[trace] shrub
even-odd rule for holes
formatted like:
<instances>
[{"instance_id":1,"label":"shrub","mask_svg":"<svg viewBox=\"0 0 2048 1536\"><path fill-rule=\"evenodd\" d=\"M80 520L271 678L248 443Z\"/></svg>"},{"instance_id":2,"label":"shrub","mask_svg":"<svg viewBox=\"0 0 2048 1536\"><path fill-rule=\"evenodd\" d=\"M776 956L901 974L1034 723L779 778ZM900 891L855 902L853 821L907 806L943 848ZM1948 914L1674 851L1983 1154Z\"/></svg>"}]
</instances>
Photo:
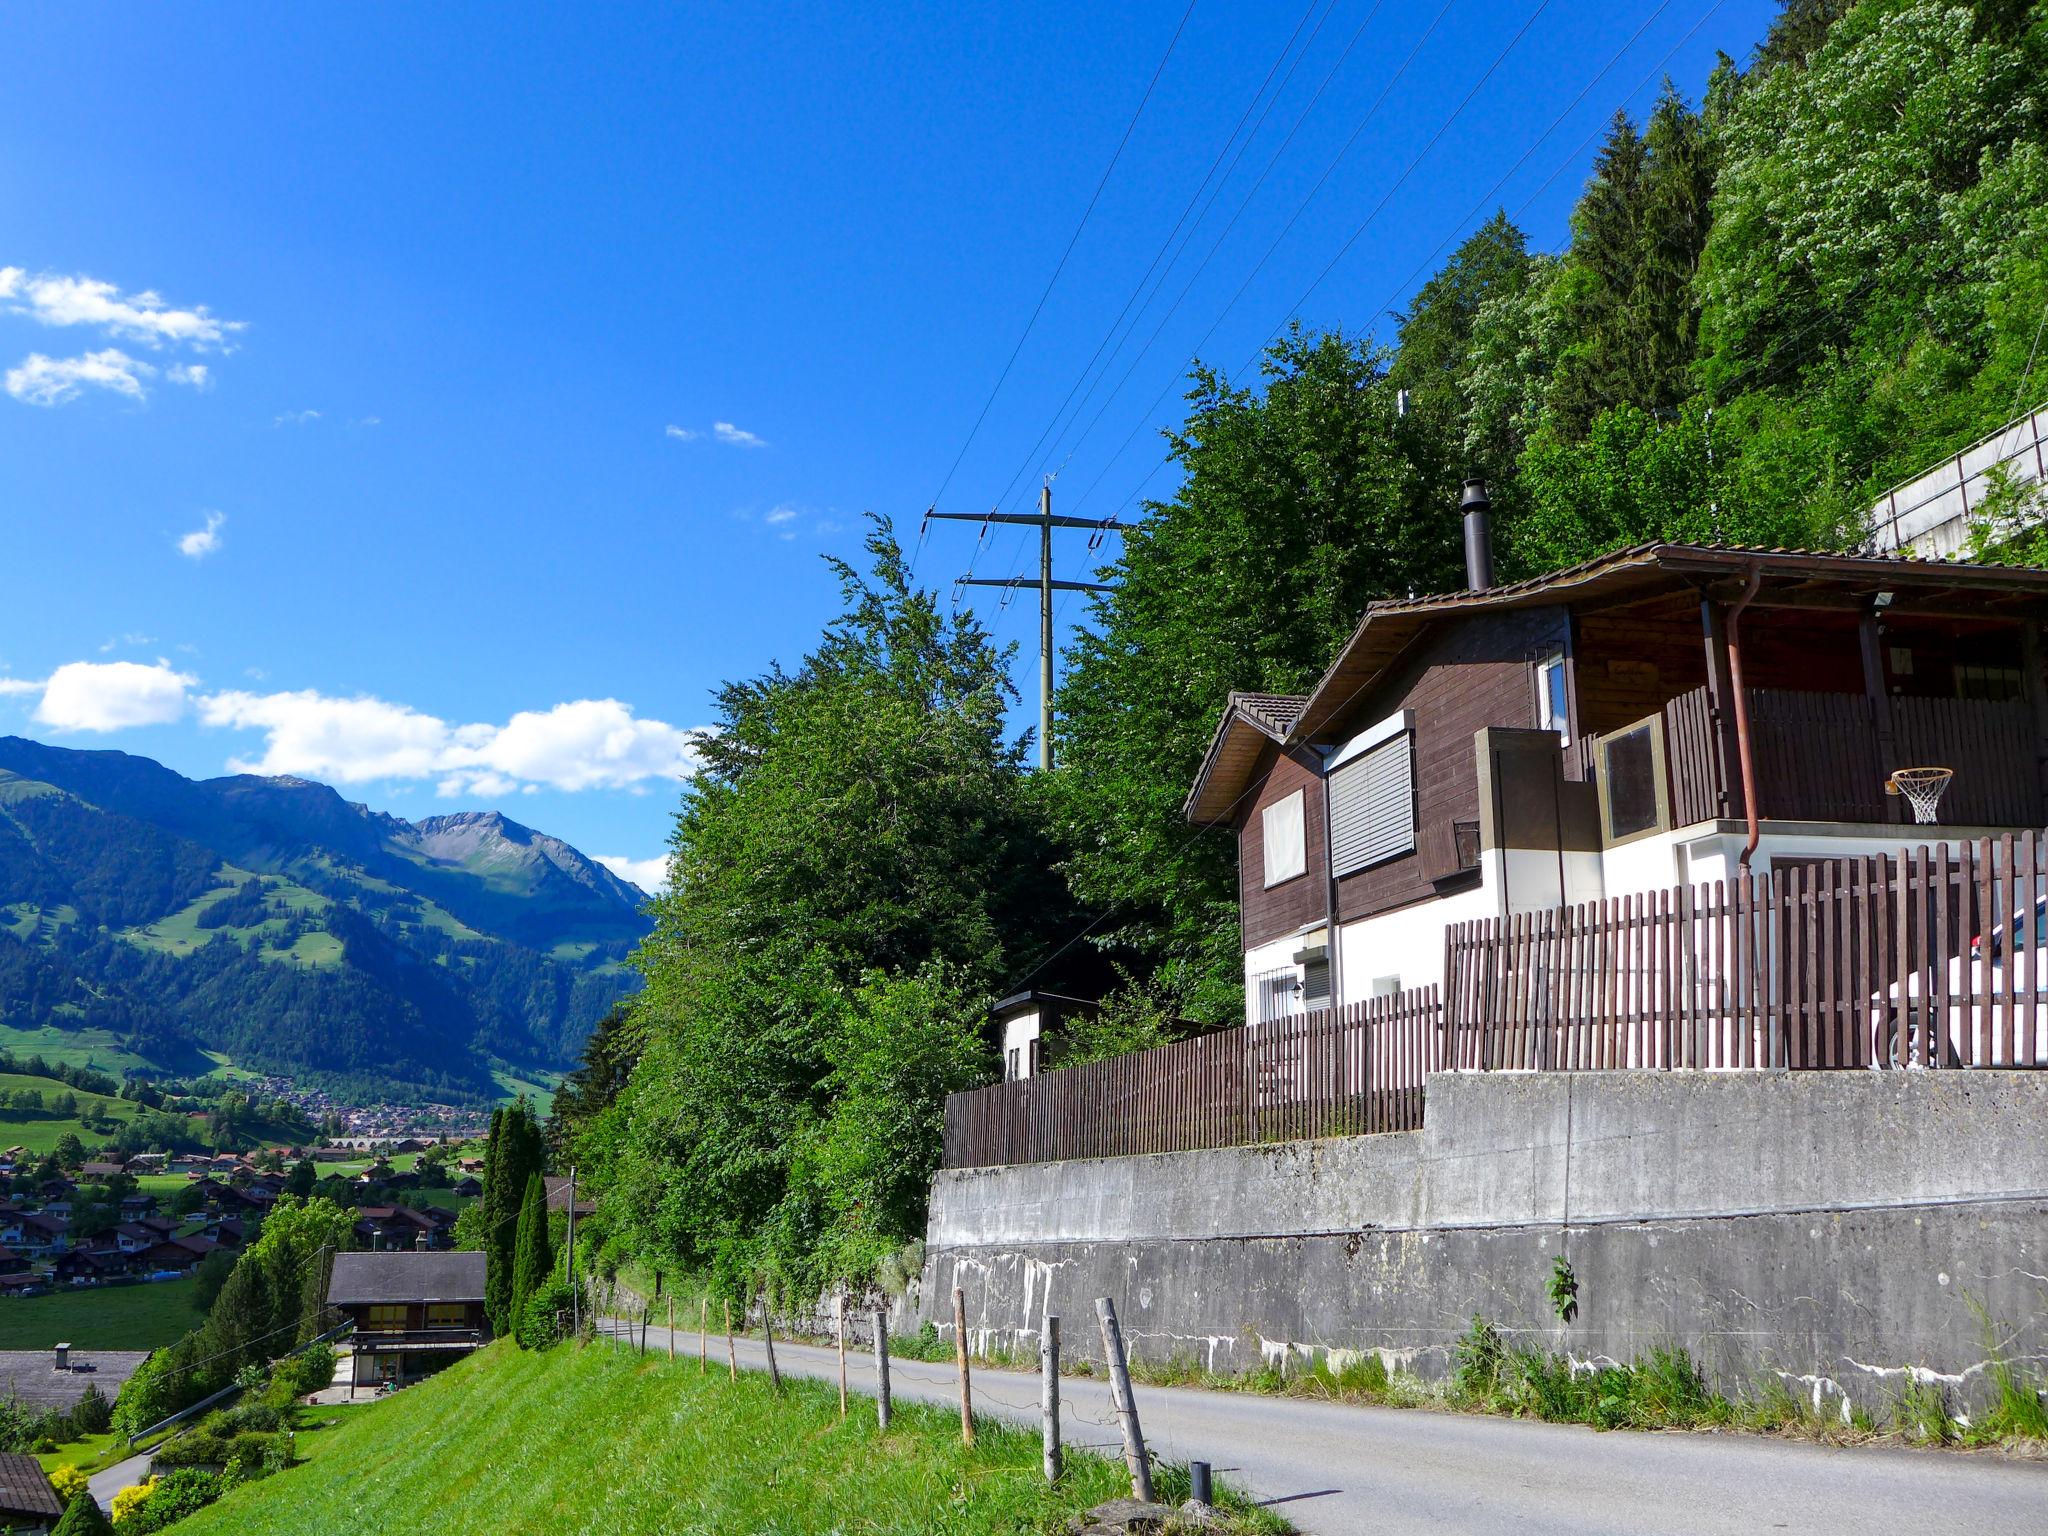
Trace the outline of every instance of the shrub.
<instances>
[{"instance_id":1,"label":"shrub","mask_svg":"<svg viewBox=\"0 0 2048 1536\"><path fill-rule=\"evenodd\" d=\"M1459 1398L1469 1401L1486 1401L1494 1397L1499 1389L1505 1350L1497 1331L1481 1317L1475 1315L1467 1332L1454 1346L1453 1389Z\"/></svg>"},{"instance_id":2,"label":"shrub","mask_svg":"<svg viewBox=\"0 0 2048 1536\"><path fill-rule=\"evenodd\" d=\"M112 1500L111 1511L112 1522L125 1533L139 1528L132 1524L139 1510L156 1488L160 1480L154 1475L138 1485L132 1485L117 1492Z\"/></svg>"},{"instance_id":3,"label":"shrub","mask_svg":"<svg viewBox=\"0 0 2048 1536\"><path fill-rule=\"evenodd\" d=\"M249 1432L235 1436L229 1447L223 1474L223 1483L228 1486L259 1479L281 1469L286 1455L288 1442L282 1434L274 1432Z\"/></svg>"},{"instance_id":4,"label":"shrub","mask_svg":"<svg viewBox=\"0 0 2048 1536\"><path fill-rule=\"evenodd\" d=\"M126 1522L118 1522L122 1536L142 1536L165 1528L218 1500L224 1490L222 1479L217 1475L194 1468L184 1468L151 1480L151 1491L134 1509Z\"/></svg>"},{"instance_id":5,"label":"shrub","mask_svg":"<svg viewBox=\"0 0 2048 1536\"><path fill-rule=\"evenodd\" d=\"M89 1476L77 1466L64 1465L57 1468L49 1474L52 1487L60 1502L68 1506L76 1494L89 1488Z\"/></svg>"},{"instance_id":6,"label":"shrub","mask_svg":"<svg viewBox=\"0 0 2048 1536\"><path fill-rule=\"evenodd\" d=\"M151 1463L153 1472L194 1467L220 1467L226 1463L229 1452L229 1438L210 1427L202 1427L168 1441L153 1454Z\"/></svg>"},{"instance_id":7,"label":"shrub","mask_svg":"<svg viewBox=\"0 0 2048 1536\"><path fill-rule=\"evenodd\" d=\"M323 1390L333 1382L338 1357L332 1348L320 1346L276 1362L270 1387L264 1400L280 1410L301 1398Z\"/></svg>"},{"instance_id":8,"label":"shrub","mask_svg":"<svg viewBox=\"0 0 2048 1536\"><path fill-rule=\"evenodd\" d=\"M531 1350L546 1349L561 1341L565 1324L563 1315L571 1308L572 1292L566 1281L551 1278L529 1294L518 1322L517 1343L523 1348Z\"/></svg>"}]
</instances>

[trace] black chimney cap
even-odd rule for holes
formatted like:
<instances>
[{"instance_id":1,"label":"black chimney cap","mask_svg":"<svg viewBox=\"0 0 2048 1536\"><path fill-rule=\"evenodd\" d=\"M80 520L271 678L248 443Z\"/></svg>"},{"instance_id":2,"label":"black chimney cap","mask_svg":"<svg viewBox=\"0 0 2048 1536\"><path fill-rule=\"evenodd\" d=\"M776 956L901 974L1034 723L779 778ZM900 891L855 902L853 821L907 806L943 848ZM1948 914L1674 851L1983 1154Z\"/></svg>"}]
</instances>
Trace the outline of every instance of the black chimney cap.
<instances>
[{"instance_id":1,"label":"black chimney cap","mask_svg":"<svg viewBox=\"0 0 2048 1536\"><path fill-rule=\"evenodd\" d=\"M1490 502L1486 482L1482 477L1464 480L1459 509L1464 512L1483 511L1490 510Z\"/></svg>"}]
</instances>

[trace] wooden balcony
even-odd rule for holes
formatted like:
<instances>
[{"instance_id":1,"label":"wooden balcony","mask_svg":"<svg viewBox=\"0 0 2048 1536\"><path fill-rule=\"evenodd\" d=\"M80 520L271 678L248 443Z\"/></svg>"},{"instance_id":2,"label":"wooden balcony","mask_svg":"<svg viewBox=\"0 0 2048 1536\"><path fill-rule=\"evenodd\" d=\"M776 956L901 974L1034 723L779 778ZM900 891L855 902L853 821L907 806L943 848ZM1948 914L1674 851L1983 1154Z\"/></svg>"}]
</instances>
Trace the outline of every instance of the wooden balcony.
<instances>
[{"instance_id":1,"label":"wooden balcony","mask_svg":"<svg viewBox=\"0 0 2048 1536\"><path fill-rule=\"evenodd\" d=\"M1893 696L1885 701L1889 720L1883 726L1868 695L1751 688L1748 697L1759 816L1772 820L1871 823L1911 821L1906 803L1883 789L1888 773L1908 766L1945 766L1956 772L1937 814L1941 825L2041 828L2045 817L2039 766L2041 746L2031 708L2026 702ZM1672 827L1744 815L1733 722L1716 719L1706 687L1670 699L1660 710Z\"/></svg>"},{"instance_id":2,"label":"wooden balcony","mask_svg":"<svg viewBox=\"0 0 2048 1536\"><path fill-rule=\"evenodd\" d=\"M384 1353L479 1349L485 1341L482 1330L474 1328L422 1328L391 1330L357 1330L349 1339L352 1349L360 1353Z\"/></svg>"}]
</instances>

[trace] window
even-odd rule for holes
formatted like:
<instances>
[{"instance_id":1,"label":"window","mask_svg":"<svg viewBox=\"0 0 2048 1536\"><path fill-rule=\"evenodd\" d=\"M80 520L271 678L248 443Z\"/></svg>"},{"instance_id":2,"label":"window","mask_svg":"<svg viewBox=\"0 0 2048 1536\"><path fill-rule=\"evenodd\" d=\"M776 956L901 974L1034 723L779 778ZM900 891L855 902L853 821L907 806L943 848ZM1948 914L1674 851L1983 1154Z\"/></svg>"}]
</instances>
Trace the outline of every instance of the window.
<instances>
[{"instance_id":1,"label":"window","mask_svg":"<svg viewBox=\"0 0 2048 1536\"><path fill-rule=\"evenodd\" d=\"M1334 877L1348 874L1415 850L1415 805L1412 734L1405 731L1336 768L1329 776L1331 869Z\"/></svg>"},{"instance_id":2,"label":"window","mask_svg":"<svg viewBox=\"0 0 2048 1536\"><path fill-rule=\"evenodd\" d=\"M1253 995L1255 1022L1264 1023L1291 1017L1303 1011L1301 979L1294 969L1288 968L1256 976L1253 980Z\"/></svg>"},{"instance_id":3,"label":"window","mask_svg":"<svg viewBox=\"0 0 2048 1536\"><path fill-rule=\"evenodd\" d=\"M1264 854L1264 886L1271 887L1306 873L1305 845L1304 794L1298 790L1264 809L1262 815L1262 834Z\"/></svg>"},{"instance_id":4,"label":"window","mask_svg":"<svg viewBox=\"0 0 2048 1536\"><path fill-rule=\"evenodd\" d=\"M467 1307L460 1303L430 1303L426 1310L426 1324L429 1328L444 1329L460 1328L468 1325Z\"/></svg>"},{"instance_id":5,"label":"window","mask_svg":"<svg viewBox=\"0 0 2048 1536\"><path fill-rule=\"evenodd\" d=\"M404 1329L408 1320L408 1307L403 1304L381 1304L368 1307L366 1321L369 1327L379 1329Z\"/></svg>"},{"instance_id":6,"label":"window","mask_svg":"<svg viewBox=\"0 0 2048 1536\"><path fill-rule=\"evenodd\" d=\"M1659 718L1652 717L1624 730L1601 738L1599 743L1600 765L1600 798L1605 838L1611 844L1661 827L1665 818L1664 767Z\"/></svg>"},{"instance_id":7,"label":"window","mask_svg":"<svg viewBox=\"0 0 2048 1536\"><path fill-rule=\"evenodd\" d=\"M2023 672L2017 667L1959 662L1955 668L1956 693L1959 698L1973 700L2006 701L2017 700L2024 696Z\"/></svg>"},{"instance_id":8,"label":"window","mask_svg":"<svg viewBox=\"0 0 2048 1536\"><path fill-rule=\"evenodd\" d=\"M1556 731L1564 743L1569 745L1569 710L1567 697L1565 659L1562 653L1554 653L1536 663L1535 672L1537 721L1539 728Z\"/></svg>"}]
</instances>

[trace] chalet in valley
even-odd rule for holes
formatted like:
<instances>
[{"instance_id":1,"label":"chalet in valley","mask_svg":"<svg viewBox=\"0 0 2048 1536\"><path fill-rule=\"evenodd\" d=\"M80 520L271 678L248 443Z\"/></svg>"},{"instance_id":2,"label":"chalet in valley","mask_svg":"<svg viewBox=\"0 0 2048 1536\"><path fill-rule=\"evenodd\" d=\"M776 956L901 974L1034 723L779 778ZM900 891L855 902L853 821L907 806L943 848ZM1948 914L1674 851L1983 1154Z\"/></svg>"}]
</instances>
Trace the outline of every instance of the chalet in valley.
<instances>
[{"instance_id":1,"label":"chalet in valley","mask_svg":"<svg viewBox=\"0 0 2048 1536\"><path fill-rule=\"evenodd\" d=\"M1233 694L1184 806L1192 823L1233 828L1239 841L1246 1022L1254 1024L1442 982L1451 925L1896 850L1907 841L1936 847L2040 828L2047 817L2048 702L2041 643L2048 571L1940 561L1675 544L1646 544L1513 585L1493 584L1485 490L1467 487L1468 591L1374 602L1309 695ZM1897 770L1952 769L1930 825L1915 827L1906 797L1887 790Z\"/></svg>"},{"instance_id":2,"label":"chalet in valley","mask_svg":"<svg viewBox=\"0 0 2048 1536\"><path fill-rule=\"evenodd\" d=\"M489 1341L489 1328L484 1308L486 1255L480 1252L442 1252L421 1248L410 1251L342 1253L335 1255L327 1298L328 1304L351 1319L355 1328L347 1344L352 1356L352 1389L382 1383L401 1386L437 1371Z\"/></svg>"}]
</instances>

